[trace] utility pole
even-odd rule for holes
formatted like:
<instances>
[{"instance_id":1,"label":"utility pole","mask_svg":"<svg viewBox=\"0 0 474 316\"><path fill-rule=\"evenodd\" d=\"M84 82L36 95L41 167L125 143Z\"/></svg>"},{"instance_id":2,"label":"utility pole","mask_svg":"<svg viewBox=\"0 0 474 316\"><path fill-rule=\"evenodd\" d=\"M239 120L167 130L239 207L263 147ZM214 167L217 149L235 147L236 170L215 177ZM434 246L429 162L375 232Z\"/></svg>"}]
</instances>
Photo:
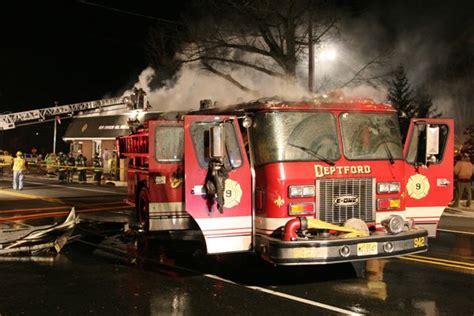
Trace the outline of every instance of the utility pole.
<instances>
[{"instance_id":1,"label":"utility pole","mask_svg":"<svg viewBox=\"0 0 474 316\"><path fill-rule=\"evenodd\" d=\"M310 93L314 92L314 57L313 36L313 30L311 13L309 13L308 28L308 89Z\"/></svg>"},{"instance_id":2,"label":"utility pole","mask_svg":"<svg viewBox=\"0 0 474 316\"><path fill-rule=\"evenodd\" d=\"M54 125L53 142L53 153L56 154L56 145L57 129L57 120L55 117L54 121Z\"/></svg>"},{"instance_id":3,"label":"utility pole","mask_svg":"<svg viewBox=\"0 0 474 316\"><path fill-rule=\"evenodd\" d=\"M57 117L55 117L54 120L54 124L53 141L53 154L56 154L56 146L57 130ZM56 100L55 105L57 108L58 103Z\"/></svg>"}]
</instances>

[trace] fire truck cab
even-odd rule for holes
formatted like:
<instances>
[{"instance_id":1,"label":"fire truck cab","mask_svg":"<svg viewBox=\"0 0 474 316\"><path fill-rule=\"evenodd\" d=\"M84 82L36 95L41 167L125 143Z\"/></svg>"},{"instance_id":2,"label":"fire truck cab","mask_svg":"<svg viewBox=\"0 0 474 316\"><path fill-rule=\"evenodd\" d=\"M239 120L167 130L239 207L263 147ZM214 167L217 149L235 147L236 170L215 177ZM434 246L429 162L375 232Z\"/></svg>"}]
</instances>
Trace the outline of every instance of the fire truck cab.
<instances>
[{"instance_id":1,"label":"fire truck cab","mask_svg":"<svg viewBox=\"0 0 474 316\"><path fill-rule=\"evenodd\" d=\"M149 121L135 133L117 139L120 156L128 159L128 201L136 206L138 220L143 231L175 231L194 232L203 241L208 254L255 251L265 260L278 265L322 264L390 257L426 251L428 246L428 235L434 235L441 213L451 200L453 188L453 121L449 119L412 119L404 149L402 145L396 111L389 105L364 100L308 101L290 102L267 99L220 109L209 108L183 114L163 116Z\"/></svg>"}]
</instances>

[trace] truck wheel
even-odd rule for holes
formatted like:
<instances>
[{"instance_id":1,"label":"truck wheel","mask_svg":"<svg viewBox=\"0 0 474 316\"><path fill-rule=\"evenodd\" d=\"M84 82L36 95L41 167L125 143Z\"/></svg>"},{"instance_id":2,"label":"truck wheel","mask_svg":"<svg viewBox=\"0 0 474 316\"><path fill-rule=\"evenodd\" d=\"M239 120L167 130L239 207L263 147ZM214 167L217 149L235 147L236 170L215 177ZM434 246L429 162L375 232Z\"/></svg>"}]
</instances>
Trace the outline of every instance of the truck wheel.
<instances>
[{"instance_id":1,"label":"truck wheel","mask_svg":"<svg viewBox=\"0 0 474 316\"><path fill-rule=\"evenodd\" d=\"M147 233L149 232L149 192L147 188L143 187L140 191L138 198L137 209L137 218L139 226L140 231Z\"/></svg>"}]
</instances>

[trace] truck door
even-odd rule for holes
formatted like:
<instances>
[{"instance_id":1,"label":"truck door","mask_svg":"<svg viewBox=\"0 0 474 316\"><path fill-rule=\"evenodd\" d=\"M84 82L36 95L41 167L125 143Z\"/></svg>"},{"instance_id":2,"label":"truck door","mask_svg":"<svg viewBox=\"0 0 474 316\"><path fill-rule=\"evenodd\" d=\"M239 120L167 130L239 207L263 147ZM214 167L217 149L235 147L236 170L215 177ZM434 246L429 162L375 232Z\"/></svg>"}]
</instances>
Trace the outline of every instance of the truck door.
<instances>
[{"instance_id":1,"label":"truck door","mask_svg":"<svg viewBox=\"0 0 474 316\"><path fill-rule=\"evenodd\" d=\"M190 229L192 220L184 210L183 184L184 178L183 151L184 143L184 132L183 121L169 120L149 120L149 126L150 142L149 147L149 179L148 183L149 215L149 231L166 230L173 230Z\"/></svg>"},{"instance_id":2,"label":"truck door","mask_svg":"<svg viewBox=\"0 0 474 316\"><path fill-rule=\"evenodd\" d=\"M185 146L185 209L192 216L199 226L203 234L209 254L232 252L247 251L252 248L251 178L250 167L245 152L243 141L236 118L231 116L201 115L185 116L184 140ZM214 164L210 157L210 135L212 128L221 125L223 132L223 148L224 156L222 160L223 164L219 177L215 176L217 172L212 173ZM219 192L212 192L211 187L218 187L216 180L223 184L221 192L224 204L218 207Z\"/></svg>"},{"instance_id":3,"label":"truck door","mask_svg":"<svg viewBox=\"0 0 474 316\"><path fill-rule=\"evenodd\" d=\"M405 161L405 180L404 193L406 209L406 216L413 219L417 225L426 228L431 236L435 236L437 227L441 214L452 199L453 192L454 124L452 119L427 119L412 119L409 129L404 149Z\"/></svg>"}]
</instances>

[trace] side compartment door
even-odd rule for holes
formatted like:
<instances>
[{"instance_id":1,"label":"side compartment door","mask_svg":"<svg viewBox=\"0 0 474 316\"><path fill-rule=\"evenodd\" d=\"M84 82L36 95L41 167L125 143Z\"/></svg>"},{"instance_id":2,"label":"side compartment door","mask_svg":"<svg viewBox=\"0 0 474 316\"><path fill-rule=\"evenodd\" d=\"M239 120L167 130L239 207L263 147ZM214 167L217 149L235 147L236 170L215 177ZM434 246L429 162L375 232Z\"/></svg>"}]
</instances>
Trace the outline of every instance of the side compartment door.
<instances>
[{"instance_id":1,"label":"side compartment door","mask_svg":"<svg viewBox=\"0 0 474 316\"><path fill-rule=\"evenodd\" d=\"M183 159L184 137L183 121L157 120L149 121L149 175L148 185L149 191L149 231L166 230L178 230L191 228L192 222L191 217L184 211L184 198L183 194L184 190L184 164Z\"/></svg>"},{"instance_id":2,"label":"side compartment door","mask_svg":"<svg viewBox=\"0 0 474 316\"><path fill-rule=\"evenodd\" d=\"M185 209L192 216L199 226L203 234L209 254L246 251L252 249L251 176L249 163L246 156L242 138L236 118L231 116L201 115L185 116L184 140L185 144ZM224 132L224 157L222 161L225 175L221 183L225 183L221 192L224 202L220 209L218 205L218 193L210 193L209 186L216 184L210 156L210 138L211 128L222 125Z\"/></svg>"},{"instance_id":3,"label":"side compartment door","mask_svg":"<svg viewBox=\"0 0 474 316\"><path fill-rule=\"evenodd\" d=\"M454 123L452 119L415 119L411 121L404 150L405 160L405 184L404 195L406 203L406 216L413 219L417 225L426 228L431 236L436 236L436 230L441 215L452 199L453 191L454 135Z\"/></svg>"}]
</instances>

